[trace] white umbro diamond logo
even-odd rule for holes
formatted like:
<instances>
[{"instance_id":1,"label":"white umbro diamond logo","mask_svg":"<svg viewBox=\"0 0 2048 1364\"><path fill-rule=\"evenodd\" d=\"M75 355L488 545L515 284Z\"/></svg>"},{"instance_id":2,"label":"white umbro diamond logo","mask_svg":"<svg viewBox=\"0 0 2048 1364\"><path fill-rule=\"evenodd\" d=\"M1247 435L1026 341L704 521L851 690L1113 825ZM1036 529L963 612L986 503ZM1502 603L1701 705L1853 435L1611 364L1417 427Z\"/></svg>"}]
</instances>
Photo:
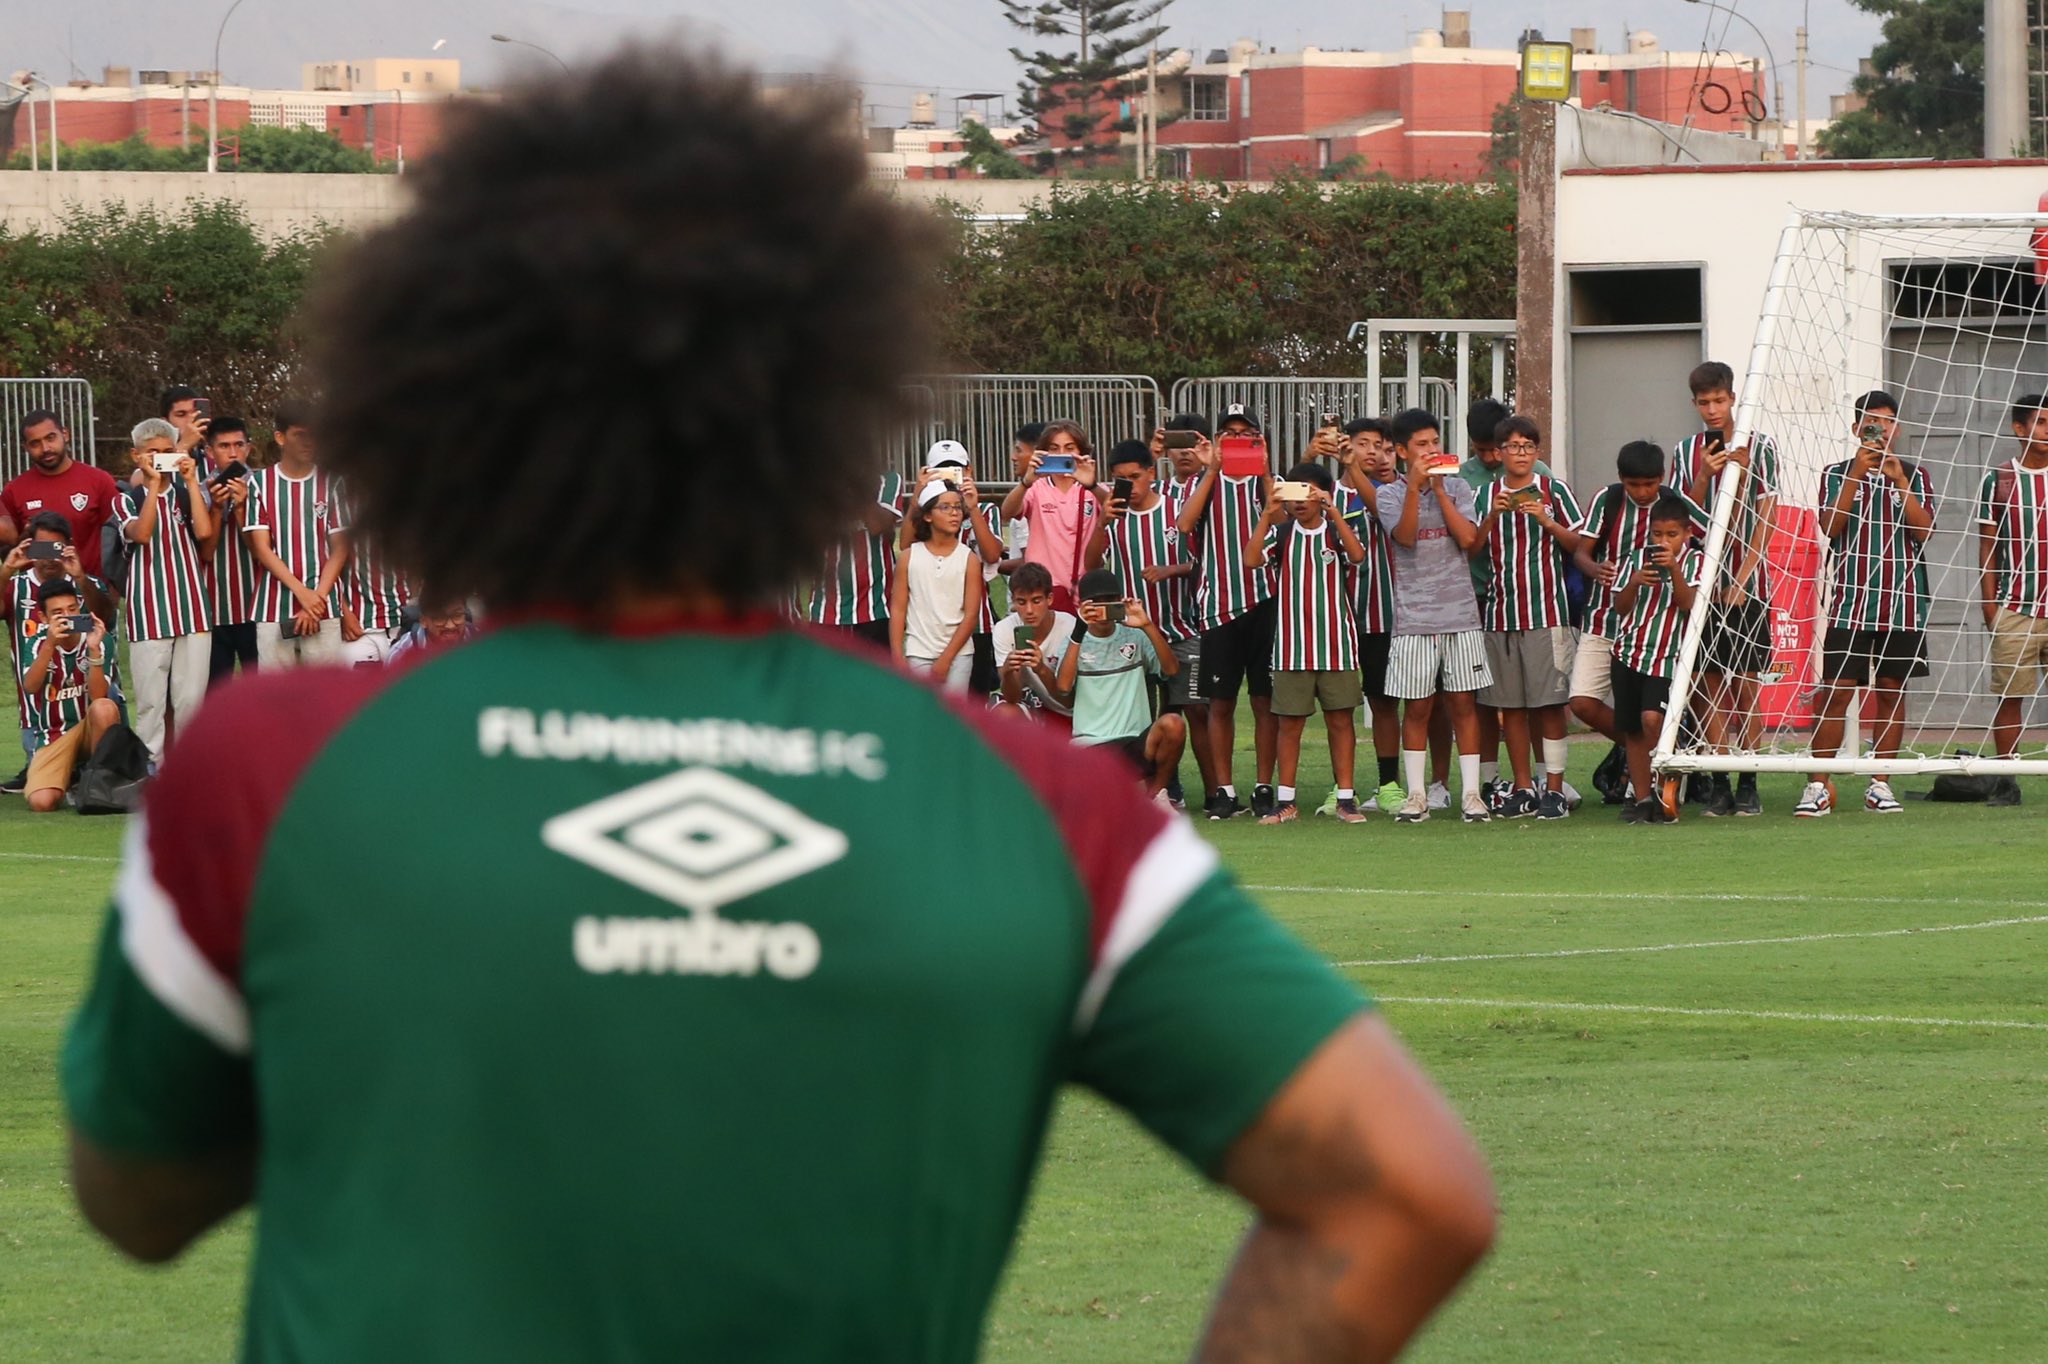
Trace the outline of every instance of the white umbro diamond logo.
<instances>
[{"instance_id":1,"label":"white umbro diamond logo","mask_svg":"<svg viewBox=\"0 0 2048 1364\"><path fill-rule=\"evenodd\" d=\"M703 915L844 858L849 846L845 833L815 821L793 807L724 772L699 767L666 776L554 818L543 824L542 839L549 847L649 893Z\"/></svg>"}]
</instances>

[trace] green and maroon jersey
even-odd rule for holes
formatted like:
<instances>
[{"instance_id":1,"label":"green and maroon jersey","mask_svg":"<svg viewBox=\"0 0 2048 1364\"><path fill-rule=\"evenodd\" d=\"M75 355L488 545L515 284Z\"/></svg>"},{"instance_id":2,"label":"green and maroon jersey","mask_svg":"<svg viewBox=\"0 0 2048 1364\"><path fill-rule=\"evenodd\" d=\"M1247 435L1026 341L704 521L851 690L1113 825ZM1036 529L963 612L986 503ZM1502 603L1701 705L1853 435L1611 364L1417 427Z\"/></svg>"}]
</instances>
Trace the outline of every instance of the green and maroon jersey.
<instances>
[{"instance_id":1,"label":"green and maroon jersey","mask_svg":"<svg viewBox=\"0 0 2048 1364\"><path fill-rule=\"evenodd\" d=\"M2029 469L2015 459L1986 472L1977 499L1977 524L1992 529L1995 547L1994 565L1999 576L1997 603L2026 615L2048 618L2048 468Z\"/></svg>"},{"instance_id":2,"label":"green and maroon jersey","mask_svg":"<svg viewBox=\"0 0 2048 1364\"><path fill-rule=\"evenodd\" d=\"M895 560L894 544L896 533L893 525L879 535L858 524L846 539L832 548L804 604L803 618L815 624L848 626L888 619ZM880 476L876 503L900 519L905 512L902 476L890 471Z\"/></svg>"},{"instance_id":3,"label":"green and maroon jersey","mask_svg":"<svg viewBox=\"0 0 2048 1364\"><path fill-rule=\"evenodd\" d=\"M343 603L366 632L384 632L399 627L405 606L410 600L409 587L404 577L374 545L359 539L351 539L350 561L341 578L340 587Z\"/></svg>"},{"instance_id":4,"label":"green and maroon jersey","mask_svg":"<svg viewBox=\"0 0 2048 1364\"><path fill-rule=\"evenodd\" d=\"M1611 484L1588 504L1584 520L1576 527L1580 534L1594 540L1590 556L1597 562L1623 564L1647 543L1652 504L1639 504L1629 497L1620 483ZM1611 590L1596 579L1590 584L1584 633L1613 640L1619 624ZM1686 501L1694 536L1705 536L1708 523L1707 514L1682 492L1675 493Z\"/></svg>"},{"instance_id":5,"label":"green and maroon jersey","mask_svg":"<svg viewBox=\"0 0 2048 1364\"><path fill-rule=\"evenodd\" d=\"M1739 499L1730 518L1721 576L1724 582L1733 581L1746 567L1748 548L1755 535L1763 500L1776 501L1779 484L1779 454L1774 440L1764 433L1750 433L1748 441L1750 452L1749 472L1740 485ZM1665 482L1674 490L1688 494L1700 471L1700 463L1708 448L1708 432L1702 431L1676 444ZM1758 602L1770 601L1769 564L1766 557L1759 562L1746 591ZM1720 493L1720 479L1710 479L1703 509L1711 519Z\"/></svg>"},{"instance_id":6,"label":"green and maroon jersey","mask_svg":"<svg viewBox=\"0 0 2048 1364\"><path fill-rule=\"evenodd\" d=\"M267 576L256 564L242 531L250 522L250 506L246 503L231 512L215 497L215 511L221 525L214 553L208 568L211 622L215 626L246 624L256 620L258 578ZM258 472L252 469L245 478L253 496ZM220 472L209 458L208 477Z\"/></svg>"},{"instance_id":7,"label":"green and maroon jersey","mask_svg":"<svg viewBox=\"0 0 2048 1364\"><path fill-rule=\"evenodd\" d=\"M50 743L84 722L88 706L86 649L82 638L69 650L54 650L43 688L32 693L22 684L48 633L47 623L39 617L27 622L19 633L19 654L22 664L20 679L25 727L35 732L42 743ZM105 643L105 657L111 660L113 649L111 637Z\"/></svg>"},{"instance_id":8,"label":"green and maroon jersey","mask_svg":"<svg viewBox=\"0 0 2048 1364\"><path fill-rule=\"evenodd\" d=\"M1566 586L1566 555L1561 542L1526 513L1516 510L1501 514L1488 531L1486 559L1489 566L1486 583L1484 622L1486 630L1503 632L1564 626L1569 623L1569 601ZM1530 485L1554 521L1569 528L1579 525L1583 517L1568 485L1556 478L1538 475ZM1509 491L1505 477L1489 481L1478 493L1478 506L1483 519L1501 491Z\"/></svg>"},{"instance_id":9,"label":"green and maroon jersey","mask_svg":"<svg viewBox=\"0 0 2048 1364\"><path fill-rule=\"evenodd\" d=\"M1368 510L1363 496L1350 487L1340 485L1339 496L1342 501L1342 514L1360 540L1367 557L1353 569L1356 588L1356 617L1359 631L1366 634L1391 633L1394 626L1395 588L1391 536L1377 516Z\"/></svg>"},{"instance_id":10,"label":"green and maroon jersey","mask_svg":"<svg viewBox=\"0 0 2048 1364\"><path fill-rule=\"evenodd\" d=\"M71 1121L97 1147L136 1157L190 1158L254 1142L259 1195L243 1352L251 1361L962 1360L973 1357L1061 1085L1093 1086L1207 1174L1303 1062L1362 1006L1357 991L1257 910L1187 823L1146 799L1121 760L955 702L861 650L750 618L608 636L532 620L387 670L321 669L245 678L192 722L134 816L92 987L69 1031L61 1069ZM1017 849L1013 867L964 914L951 877L904 878L905 810L941 809L959 846Z\"/></svg>"},{"instance_id":11,"label":"green and maroon jersey","mask_svg":"<svg viewBox=\"0 0 2048 1364\"><path fill-rule=\"evenodd\" d=\"M1198 624L1205 630L1224 624L1272 597L1275 588L1269 570L1247 568L1245 548L1264 511L1264 498L1261 477L1228 477L1217 474L1199 522L1196 610Z\"/></svg>"},{"instance_id":12,"label":"green and maroon jersey","mask_svg":"<svg viewBox=\"0 0 2048 1364\"><path fill-rule=\"evenodd\" d=\"M41 638L44 617L36 598L41 582L32 570L14 575L8 584L9 595L6 605L6 614L11 623L10 637L17 707L21 728L36 731L44 730L44 718L22 684L33 658L36 644ZM112 646L113 622L109 622L109 646L105 650L105 673L109 686L109 696L117 700L123 699L118 649ZM102 594L107 594L106 583L88 574L87 581Z\"/></svg>"},{"instance_id":13,"label":"green and maroon jersey","mask_svg":"<svg viewBox=\"0 0 2048 1364\"><path fill-rule=\"evenodd\" d=\"M1673 582L1661 582L1638 589L1632 609L1618 621L1613 640L1613 660L1646 675L1667 678L1672 675L1689 616L1678 606ZM1690 543L1679 557L1678 571L1687 583L1698 589L1704 566L1704 554ZM1632 552L1622 565L1620 581L1624 581L1650 562L1646 547Z\"/></svg>"},{"instance_id":14,"label":"green and maroon jersey","mask_svg":"<svg viewBox=\"0 0 2048 1364\"><path fill-rule=\"evenodd\" d=\"M153 641L204 632L211 628L211 610L200 546L192 528L186 493L174 482L157 495L156 525L149 540L131 543L127 592L127 634L131 642ZM123 529L141 517L141 505L125 493L115 498L115 522ZM144 498L151 496L145 487L137 495Z\"/></svg>"},{"instance_id":15,"label":"green and maroon jersey","mask_svg":"<svg viewBox=\"0 0 2048 1364\"><path fill-rule=\"evenodd\" d=\"M1845 520L1830 544L1833 563L1833 599L1828 620L1833 627L1868 631L1917 630L1926 628L1929 593L1922 542L1911 533L1904 516L1906 494L1878 469L1871 469L1856 484ZM1848 478L1854 460L1843 460L1827 467L1822 474L1819 507L1834 507ZM1932 517L1936 505L1930 480L1923 466L1913 465L1908 478L1913 496Z\"/></svg>"},{"instance_id":16,"label":"green and maroon jersey","mask_svg":"<svg viewBox=\"0 0 2048 1364\"><path fill-rule=\"evenodd\" d=\"M1191 639L1200 633L1192 612L1191 578L1185 575L1148 583L1141 575L1146 568L1171 567L1191 560L1174 523L1180 504L1163 495L1153 508L1144 512L1133 511L1107 521L1107 545L1103 565L1119 574L1125 595L1138 598L1169 644Z\"/></svg>"},{"instance_id":17,"label":"green and maroon jersey","mask_svg":"<svg viewBox=\"0 0 2048 1364\"><path fill-rule=\"evenodd\" d=\"M324 566L332 553L332 537L348 528L336 481L320 468L296 480L274 465L252 475L244 534L258 530L268 531L271 548L294 577L310 589L316 588ZM259 569L255 620L277 624L290 620L299 607L284 581ZM338 612L341 595L338 582L326 597L330 615Z\"/></svg>"},{"instance_id":18,"label":"green and maroon jersey","mask_svg":"<svg viewBox=\"0 0 2048 1364\"><path fill-rule=\"evenodd\" d=\"M1355 671L1360 667L1351 567L1336 524L1327 517L1312 531L1293 521L1268 529L1264 548L1276 580L1275 624L1271 666L1274 670Z\"/></svg>"}]
</instances>

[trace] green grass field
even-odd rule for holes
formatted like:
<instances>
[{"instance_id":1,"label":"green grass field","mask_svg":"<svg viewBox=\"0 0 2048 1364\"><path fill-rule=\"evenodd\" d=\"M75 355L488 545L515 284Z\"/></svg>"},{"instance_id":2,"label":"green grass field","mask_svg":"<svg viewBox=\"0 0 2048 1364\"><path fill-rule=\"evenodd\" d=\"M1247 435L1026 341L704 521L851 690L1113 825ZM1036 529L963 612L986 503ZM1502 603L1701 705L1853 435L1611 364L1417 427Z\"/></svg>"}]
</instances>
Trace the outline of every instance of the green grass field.
<instances>
[{"instance_id":1,"label":"green grass field","mask_svg":"<svg viewBox=\"0 0 2048 1364\"><path fill-rule=\"evenodd\" d=\"M1383 998L1386 1012L1452 1095L1491 1158L1504 1206L1499 1251L1413 1353L1418 1360L2036 1360L2047 1357L2048 1263L2033 1238L2048 1215L2048 999L2040 966L2048 941L2048 791L2029 789L2030 806L2004 812L1910 802L1906 817L1792 821L1793 779L1765 780L1766 818L1625 829L1595 805L1565 825L1425 826L1201 825L1279 916ZM248 1225L237 1223L164 1272L128 1268L81 1229L64 1188L52 1062L59 1029L75 999L114 863L120 821L31 816L11 797L0 804L0 1359L205 1361L232 1355ZM1063 1104L1028 1222L990 1317L989 1360L1153 1361L1184 1357L1245 1217L1104 1104L1077 1092ZM1577 745L1579 785L1596 750ZM1305 772L1304 800L1320 798L1320 778Z\"/></svg>"}]
</instances>

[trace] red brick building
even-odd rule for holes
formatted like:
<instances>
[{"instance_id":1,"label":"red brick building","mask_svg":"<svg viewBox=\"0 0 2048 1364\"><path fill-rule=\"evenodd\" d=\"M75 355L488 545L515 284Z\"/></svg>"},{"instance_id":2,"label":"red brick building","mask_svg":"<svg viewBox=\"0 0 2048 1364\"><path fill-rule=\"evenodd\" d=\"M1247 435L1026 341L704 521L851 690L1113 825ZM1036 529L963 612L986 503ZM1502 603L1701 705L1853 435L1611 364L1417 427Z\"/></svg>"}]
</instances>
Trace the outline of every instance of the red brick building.
<instances>
[{"instance_id":1,"label":"red brick building","mask_svg":"<svg viewBox=\"0 0 2048 1364\"><path fill-rule=\"evenodd\" d=\"M1354 174L1407 180L1468 181L1484 178L1495 110L1519 88L1520 52L1449 45L1443 36L1429 32L1419 46L1396 52L1331 51L1310 47L1297 52L1260 52L1247 41L1159 79L1161 117L1178 116L1159 130L1159 174L1164 178L1268 180L1289 169L1313 171L1355 158ZM1635 34L1629 53L1593 52L1590 33L1580 29L1574 64L1576 103L1589 108L1604 104L1657 121L1748 135L1764 106L1754 63L1739 56L1663 52L1648 35ZM1128 109L1131 96L1110 96L1108 109ZM1050 145L1063 150L1071 144L1055 133ZM1041 120L1049 131L1057 127L1057 116Z\"/></svg>"},{"instance_id":2,"label":"red brick building","mask_svg":"<svg viewBox=\"0 0 2048 1364\"><path fill-rule=\"evenodd\" d=\"M401 147L407 161L431 152L441 135L450 99L442 96L400 96L396 92L270 91L223 85L215 113L223 141L223 167L232 168L232 134L248 124L311 127L326 131L348 146L372 151L379 161L396 161ZM188 88L166 85L59 88L56 93L59 142L119 143L139 133L153 146L178 147L189 121L191 145L204 149L208 123L207 88L202 83ZM26 106L16 105L11 124L0 118L0 156L27 149L30 123ZM38 88L35 103L36 132L42 155L48 156L48 93Z\"/></svg>"}]
</instances>

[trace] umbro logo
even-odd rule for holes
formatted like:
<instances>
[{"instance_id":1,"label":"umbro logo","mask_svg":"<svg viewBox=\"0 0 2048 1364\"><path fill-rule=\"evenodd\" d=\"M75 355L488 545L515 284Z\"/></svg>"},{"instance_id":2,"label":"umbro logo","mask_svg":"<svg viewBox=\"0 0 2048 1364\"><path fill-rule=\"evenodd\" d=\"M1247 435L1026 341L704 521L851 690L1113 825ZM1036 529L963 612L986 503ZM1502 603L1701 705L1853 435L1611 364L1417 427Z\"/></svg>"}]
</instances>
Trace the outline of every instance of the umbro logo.
<instances>
[{"instance_id":1,"label":"umbro logo","mask_svg":"<svg viewBox=\"0 0 2048 1364\"><path fill-rule=\"evenodd\" d=\"M753 975L763 968L790 980L811 974L820 956L818 936L807 924L723 920L717 910L843 859L850 845L846 836L744 781L702 766L674 773L548 820L541 829L545 845L616 879L691 911L690 919L585 917L575 925L575 953L580 966L593 972Z\"/></svg>"}]
</instances>

